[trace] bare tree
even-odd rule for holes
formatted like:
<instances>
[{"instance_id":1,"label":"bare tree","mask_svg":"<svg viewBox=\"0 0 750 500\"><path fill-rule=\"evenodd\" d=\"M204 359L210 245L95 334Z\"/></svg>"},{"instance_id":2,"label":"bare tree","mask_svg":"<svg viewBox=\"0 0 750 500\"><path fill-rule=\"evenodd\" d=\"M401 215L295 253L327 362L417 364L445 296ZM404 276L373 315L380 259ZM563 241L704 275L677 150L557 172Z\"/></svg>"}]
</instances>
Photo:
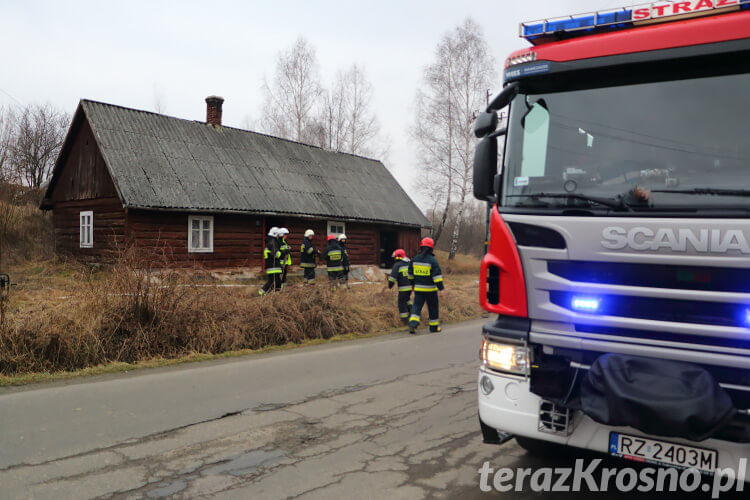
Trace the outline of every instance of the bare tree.
<instances>
[{"instance_id":1,"label":"bare tree","mask_svg":"<svg viewBox=\"0 0 750 500\"><path fill-rule=\"evenodd\" d=\"M10 168L13 177L20 182L32 188L38 189L45 183L50 175L60 149L64 140L70 120L69 115L48 105L30 105L22 109L17 116L12 131L9 151L10 157Z\"/></svg>"},{"instance_id":2,"label":"bare tree","mask_svg":"<svg viewBox=\"0 0 750 500\"><path fill-rule=\"evenodd\" d=\"M305 39L300 37L291 48L278 54L274 78L270 84L266 79L263 86L265 97L262 113L264 127L269 133L302 142L310 142L312 133L309 129L313 121L315 109L321 94L315 50Z\"/></svg>"},{"instance_id":3,"label":"bare tree","mask_svg":"<svg viewBox=\"0 0 750 500\"><path fill-rule=\"evenodd\" d=\"M166 99L164 93L162 89L158 84L154 83L153 90L153 102L154 112L162 114L166 113Z\"/></svg>"},{"instance_id":4,"label":"bare tree","mask_svg":"<svg viewBox=\"0 0 750 500\"><path fill-rule=\"evenodd\" d=\"M0 183L8 182L12 176L11 167L11 160L12 144L16 120L16 115L12 107L0 107Z\"/></svg>"},{"instance_id":5,"label":"bare tree","mask_svg":"<svg viewBox=\"0 0 750 500\"><path fill-rule=\"evenodd\" d=\"M319 132L325 134L316 138L315 144L331 150L356 154L373 154L377 151L375 141L379 131L379 124L372 107L373 90L363 68L355 64L346 70L339 70L330 89L323 92L317 120Z\"/></svg>"},{"instance_id":6,"label":"bare tree","mask_svg":"<svg viewBox=\"0 0 750 500\"><path fill-rule=\"evenodd\" d=\"M347 128L346 89L344 83L343 74L340 70L330 90L324 91L322 95L321 104L317 121L319 135L315 143L320 146L333 151L344 151L346 147L345 143Z\"/></svg>"},{"instance_id":7,"label":"bare tree","mask_svg":"<svg viewBox=\"0 0 750 500\"><path fill-rule=\"evenodd\" d=\"M460 230L461 238L458 242L457 250L461 253L474 255L480 257L484 254L485 218L486 213L484 204L472 199L467 202L465 208ZM450 210L445 229L446 234L452 234L456 221L457 210L458 208L455 203ZM448 252L450 251L451 240L446 238L436 245L436 249L442 250ZM434 214L429 207L425 214L433 221L435 216L440 214Z\"/></svg>"},{"instance_id":8,"label":"bare tree","mask_svg":"<svg viewBox=\"0 0 750 500\"><path fill-rule=\"evenodd\" d=\"M437 241L445 227L451 206L455 205L456 214L451 239L449 258L455 257L468 198L472 175L472 158L476 142L472 130L472 124L476 111L484 107L487 90L495 79L494 62L480 27L476 22L469 18L442 38L436 49L436 61L424 69L423 88L417 91L417 110L414 137L418 145L420 161L430 182L424 189L441 191L442 211L433 235Z\"/></svg>"},{"instance_id":9,"label":"bare tree","mask_svg":"<svg viewBox=\"0 0 750 500\"><path fill-rule=\"evenodd\" d=\"M344 100L346 123L346 130L344 142L344 151L354 154L364 154L372 151L372 143L379 131L379 124L372 107L373 93L372 85L367 78L365 70L354 63L349 69L340 74L341 86L344 92Z\"/></svg>"},{"instance_id":10,"label":"bare tree","mask_svg":"<svg viewBox=\"0 0 750 500\"><path fill-rule=\"evenodd\" d=\"M423 192L431 199L440 201L442 208L434 210L432 237L438 243L446 224L453 194L453 137L455 125L453 117L454 99L454 88L453 66L455 47L451 36L447 33L436 47L436 61L424 68L421 88L417 89L416 98L416 120L412 135L418 146L419 163L423 170L417 189Z\"/></svg>"}]
</instances>

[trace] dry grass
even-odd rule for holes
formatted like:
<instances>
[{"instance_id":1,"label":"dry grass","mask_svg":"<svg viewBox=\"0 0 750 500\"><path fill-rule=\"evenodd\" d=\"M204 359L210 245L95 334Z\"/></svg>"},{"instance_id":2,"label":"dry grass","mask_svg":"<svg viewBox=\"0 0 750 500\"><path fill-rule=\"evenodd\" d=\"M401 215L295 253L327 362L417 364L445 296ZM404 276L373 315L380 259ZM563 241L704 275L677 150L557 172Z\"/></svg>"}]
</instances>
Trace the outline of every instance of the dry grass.
<instances>
[{"instance_id":1,"label":"dry grass","mask_svg":"<svg viewBox=\"0 0 750 500\"><path fill-rule=\"evenodd\" d=\"M334 291L322 283L317 286L296 286L266 297L257 297L257 287L229 288L206 286L200 272L167 272L141 268L144 259L129 253L111 270L93 271L86 267L49 261L25 265L21 274L21 286L10 298L6 323L0 326L0 374L11 376L30 373L78 370L114 363L134 363L157 359L173 359L204 354L210 355L332 338L338 335L365 335L399 326L395 305L395 293L380 284L368 284ZM441 303L441 318L449 322L479 316L474 275L447 277L448 290Z\"/></svg>"},{"instance_id":2,"label":"dry grass","mask_svg":"<svg viewBox=\"0 0 750 500\"><path fill-rule=\"evenodd\" d=\"M448 260L448 252L437 250L435 254L443 270L444 274L472 274L478 277L480 266L480 259L472 255L461 254L457 254L454 260Z\"/></svg>"},{"instance_id":3,"label":"dry grass","mask_svg":"<svg viewBox=\"0 0 750 500\"><path fill-rule=\"evenodd\" d=\"M0 230L3 272L8 272L17 285L5 303L7 313L0 327L0 386L48 379L50 373L78 376L150 366L236 355L287 346L372 335L401 326L396 312L396 293L380 284L367 284L333 292L322 279L318 286L296 286L260 299L257 286L230 288L207 286L214 282L210 274L197 269L169 271L160 256L144 256L125 251L117 264L106 269L97 269L53 255L53 232L50 215L37 209L41 193L0 183ZM476 296L476 280L480 262L474 257L460 255L450 262L444 252L438 252L448 288L441 302L441 320L455 321L476 317L481 313ZM143 269L144 261L155 267Z\"/></svg>"},{"instance_id":4,"label":"dry grass","mask_svg":"<svg viewBox=\"0 0 750 500\"><path fill-rule=\"evenodd\" d=\"M0 184L0 233L3 260L4 264L15 263L26 260L46 259L52 257L53 241L53 230L50 215L41 211L38 207L40 194L34 191L22 189L4 184Z\"/></svg>"}]
</instances>

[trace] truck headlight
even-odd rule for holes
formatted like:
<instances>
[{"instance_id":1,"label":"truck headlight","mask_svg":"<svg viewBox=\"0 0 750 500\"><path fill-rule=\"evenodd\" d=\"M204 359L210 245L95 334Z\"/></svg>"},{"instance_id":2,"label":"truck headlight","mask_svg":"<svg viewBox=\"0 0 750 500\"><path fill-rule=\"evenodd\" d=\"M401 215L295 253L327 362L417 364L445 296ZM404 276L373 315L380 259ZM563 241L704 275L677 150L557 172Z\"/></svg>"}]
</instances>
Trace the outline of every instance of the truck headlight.
<instances>
[{"instance_id":1,"label":"truck headlight","mask_svg":"<svg viewBox=\"0 0 750 500\"><path fill-rule=\"evenodd\" d=\"M528 348L523 345L498 343L485 337L482 341L482 345L480 351L480 357L484 366L494 370L520 375L526 375L529 362Z\"/></svg>"}]
</instances>

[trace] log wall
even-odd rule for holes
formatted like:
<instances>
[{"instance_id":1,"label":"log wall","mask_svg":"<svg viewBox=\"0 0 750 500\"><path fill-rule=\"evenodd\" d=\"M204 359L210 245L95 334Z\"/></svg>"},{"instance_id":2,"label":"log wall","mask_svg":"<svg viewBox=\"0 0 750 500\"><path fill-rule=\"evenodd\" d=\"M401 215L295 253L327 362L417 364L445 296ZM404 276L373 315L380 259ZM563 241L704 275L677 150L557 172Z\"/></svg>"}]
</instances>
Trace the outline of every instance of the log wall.
<instances>
[{"instance_id":1,"label":"log wall","mask_svg":"<svg viewBox=\"0 0 750 500\"><path fill-rule=\"evenodd\" d=\"M209 268L255 267L262 266L262 251L263 247L262 218L242 215L214 214L213 253L192 253L188 251L188 219L191 214L140 210L129 210L127 223L129 238L137 249L166 259L166 264L186 267L195 266Z\"/></svg>"},{"instance_id":2,"label":"log wall","mask_svg":"<svg viewBox=\"0 0 750 500\"><path fill-rule=\"evenodd\" d=\"M115 198L103 198L92 200L77 200L55 203L53 210L53 221L56 251L61 254L74 256L88 262L104 262L112 260L117 253L127 245L125 234L126 214L119 199ZM80 211L94 211L93 222L93 248L80 248Z\"/></svg>"}]
</instances>

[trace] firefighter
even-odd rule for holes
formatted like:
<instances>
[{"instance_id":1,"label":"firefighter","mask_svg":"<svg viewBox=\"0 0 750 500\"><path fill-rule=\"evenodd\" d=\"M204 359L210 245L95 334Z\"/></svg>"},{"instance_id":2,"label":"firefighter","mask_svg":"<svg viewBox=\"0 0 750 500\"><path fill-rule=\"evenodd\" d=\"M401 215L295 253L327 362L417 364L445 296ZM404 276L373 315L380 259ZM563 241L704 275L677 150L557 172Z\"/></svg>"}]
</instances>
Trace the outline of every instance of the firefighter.
<instances>
[{"instance_id":1,"label":"firefighter","mask_svg":"<svg viewBox=\"0 0 750 500\"><path fill-rule=\"evenodd\" d=\"M281 286L281 275L282 271L280 261L281 253L279 249L278 236L278 232L279 228L274 227L269 230L264 251L264 260L267 277L267 280L258 293L262 296L272 291L280 290Z\"/></svg>"},{"instance_id":2,"label":"firefighter","mask_svg":"<svg viewBox=\"0 0 750 500\"><path fill-rule=\"evenodd\" d=\"M339 234L338 240L342 251L342 263L343 269L340 275L340 281L342 285L348 288L348 282L350 269L350 265L348 252L346 244L347 244L347 238L346 234Z\"/></svg>"},{"instance_id":3,"label":"firefighter","mask_svg":"<svg viewBox=\"0 0 750 500\"><path fill-rule=\"evenodd\" d=\"M291 251L291 246L287 242L286 236L291 232L286 228L280 228L278 232L279 236L279 249L281 253L281 266L282 270L281 277L282 289L286 282L288 271L292 264Z\"/></svg>"},{"instance_id":4,"label":"firefighter","mask_svg":"<svg viewBox=\"0 0 750 500\"><path fill-rule=\"evenodd\" d=\"M420 251L410 262L408 268L408 276L414 285L414 302L409 320L409 332L415 334L420 322L420 317L423 306L426 302L428 307L430 332L442 332L439 321L439 306L438 291L442 292L444 288L442 273L438 262L433 253L434 247L434 241L428 237L421 240Z\"/></svg>"},{"instance_id":5,"label":"firefighter","mask_svg":"<svg viewBox=\"0 0 750 500\"><path fill-rule=\"evenodd\" d=\"M301 255L301 261L300 265L303 269L304 273L305 283L311 283L315 281L316 258L320 252L313 246L312 239L314 235L314 231L311 229L307 229L304 234L303 242L300 249Z\"/></svg>"},{"instance_id":6,"label":"firefighter","mask_svg":"<svg viewBox=\"0 0 750 500\"><path fill-rule=\"evenodd\" d=\"M329 280L334 284L340 279L340 276L343 271L343 253L335 235L332 234L328 236L328 242L323 255L326 261L327 271Z\"/></svg>"},{"instance_id":7,"label":"firefighter","mask_svg":"<svg viewBox=\"0 0 750 500\"><path fill-rule=\"evenodd\" d=\"M409 322L409 312L412 305L411 296L413 286L408 276L409 261L403 249L398 249L391 254L395 261L391 273L388 279L388 287L391 288L395 285L398 291L398 297L397 302L400 320L407 326Z\"/></svg>"}]
</instances>

